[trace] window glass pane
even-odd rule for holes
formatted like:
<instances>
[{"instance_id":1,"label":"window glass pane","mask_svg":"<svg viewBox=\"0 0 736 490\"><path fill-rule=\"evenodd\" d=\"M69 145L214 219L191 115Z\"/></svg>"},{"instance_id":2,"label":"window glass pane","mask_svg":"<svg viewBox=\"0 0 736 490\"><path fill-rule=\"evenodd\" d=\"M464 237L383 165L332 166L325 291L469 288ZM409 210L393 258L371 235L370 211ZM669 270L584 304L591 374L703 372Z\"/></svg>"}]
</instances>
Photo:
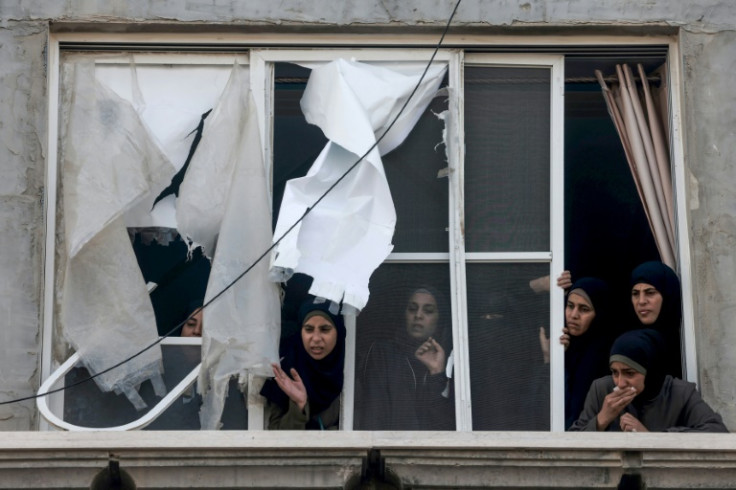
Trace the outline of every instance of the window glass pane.
<instances>
[{"instance_id":1,"label":"window glass pane","mask_svg":"<svg viewBox=\"0 0 736 490\"><path fill-rule=\"evenodd\" d=\"M437 178L438 171L447 166L442 134L445 124L434 115L446 110L447 104L446 97L434 99L404 142L397 149L382 158L397 215L397 222L393 240L394 252L448 252L448 178Z\"/></svg>"},{"instance_id":2,"label":"window glass pane","mask_svg":"<svg viewBox=\"0 0 736 490\"><path fill-rule=\"evenodd\" d=\"M545 362L540 340L540 328L544 327L546 335L549 339L549 292L534 293L528 282L549 273L548 264L471 264L467 269L469 344L473 430L549 430L549 363Z\"/></svg>"},{"instance_id":3,"label":"window glass pane","mask_svg":"<svg viewBox=\"0 0 736 490\"><path fill-rule=\"evenodd\" d=\"M385 264L376 271L371 279L371 297L366 307L357 318L355 428L359 430L455 430L453 386L445 376L445 361L452 348L449 296L449 269L447 264ZM437 343L424 357L424 363L417 358L417 348L430 335Z\"/></svg>"},{"instance_id":4,"label":"window glass pane","mask_svg":"<svg viewBox=\"0 0 736 490\"><path fill-rule=\"evenodd\" d=\"M130 423L144 416L161 398L156 397L149 382L144 382L141 386L139 392L148 405L147 409L139 412L126 400L124 395L112 392L102 393L94 382L87 382L68 388L65 392L63 419L69 423L85 427L112 427ZM196 393L196 383L149 425L144 429L151 430L200 430L199 412L202 402L201 396ZM167 390L172 390L174 386L193 370L200 361L200 345L163 345L162 350L164 369L164 380ZM245 398L237 385L237 379L232 379L222 416L223 430L247 430L247 412ZM89 374L85 368L80 367L71 370L66 376L64 384L68 386L87 378Z\"/></svg>"},{"instance_id":5,"label":"window glass pane","mask_svg":"<svg viewBox=\"0 0 736 490\"><path fill-rule=\"evenodd\" d=\"M448 220L448 183L446 178L437 178L438 172L447 166L442 134L445 124L435 116L448 108L446 97L438 97L430 105L402 144L382 159L397 216L397 222L393 240L394 252L446 252L448 248L447 226ZM306 122L300 107L300 101L310 73L310 69L287 63L276 63L275 68L273 204L275 225L285 185L287 180L304 176L326 144L327 140L319 128Z\"/></svg>"},{"instance_id":6,"label":"window glass pane","mask_svg":"<svg viewBox=\"0 0 736 490\"><path fill-rule=\"evenodd\" d=\"M285 186L288 180L304 176L328 141L318 126L307 123L301 110L300 103L311 70L294 64L286 63L275 63L275 79L273 133L273 223L275 227Z\"/></svg>"},{"instance_id":7,"label":"window glass pane","mask_svg":"<svg viewBox=\"0 0 736 490\"><path fill-rule=\"evenodd\" d=\"M550 244L549 234L550 124L550 70L537 68L482 67L468 66L465 71L465 135L466 149L465 172L465 210L466 250L472 252L533 251L549 250Z\"/></svg>"}]
</instances>

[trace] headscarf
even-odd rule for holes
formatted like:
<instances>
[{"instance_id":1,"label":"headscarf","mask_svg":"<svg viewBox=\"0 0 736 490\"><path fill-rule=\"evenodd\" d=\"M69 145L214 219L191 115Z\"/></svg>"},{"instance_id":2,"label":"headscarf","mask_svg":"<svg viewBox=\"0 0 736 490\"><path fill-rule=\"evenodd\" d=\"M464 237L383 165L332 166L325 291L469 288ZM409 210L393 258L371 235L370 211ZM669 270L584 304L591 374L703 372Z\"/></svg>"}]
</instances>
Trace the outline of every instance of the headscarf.
<instances>
[{"instance_id":1,"label":"headscarf","mask_svg":"<svg viewBox=\"0 0 736 490\"><path fill-rule=\"evenodd\" d=\"M681 292L679 279L675 272L667 265L658 261L649 261L638 266L632 271L631 280L631 287L642 282L654 286L662 296L662 303L659 315L653 324L649 325L639 324L639 328L649 328L659 331L664 338L664 344L663 361L665 365L664 371L676 377L681 377L681 363L680 328L681 322Z\"/></svg>"},{"instance_id":2,"label":"headscarf","mask_svg":"<svg viewBox=\"0 0 736 490\"><path fill-rule=\"evenodd\" d=\"M578 417L583 408L586 395L593 380L607 374L609 370L607 361L610 347L613 340L613 332L611 318L611 311L610 290L606 282L594 277L584 277L575 282L567 295L576 294L586 298L591 304L595 312L595 316L586 332L578 336L570 336L570 343L565 352L565 395L566 427L570 426Z\"/></svg>"},{"instance_id":3,"label":"headscarf","mask_svg":"<svg viewBox=\"0 0 736 490\"><path fill-rule=\"evenodd\" d=\"M420 341L412 337L407 333L405 320L406 308L414 294L419 293L426 293L431 295L435 300L437 306L438 316L438 320L435 333L432 337L444 348L445 354L449 356L452 346L452 333L450 328L446 328L446 322L450 317L451 313L449 305L444 296L440 291L429 285L422 285L409 292L404 303L401 312L402 321L400 330L396 332L396 336L397 340L400 344L405 346L410 354L410 359L414 360L414 352L424 340Z\"/></svg>"},{"instance_id":4,"label":"headscarf","mask_svg":"<svg viewBox=\"0 0 736 490\"><path fill-rule=\"evenodd\" d=\"M654 286L663 298L661 310L655 322L651 325L647 325L646 328L652 328L661 332L675 331L679 332L681 317L681 291L679 277L668 265L658 261L651 261L640 264L632 272L630 286L632 287L640 283L646 283Z\"/></svg>"},{"instance_id":5,"label":"headscarf","mask_svg":"<svg viewBox=\"0 0 736 490\"><path fill-rule=\"evenodd\" d=\"M645 375L645 390L635 398L635 404L641 404L654 398L659 394L665 379L665 375L662 369L661 362L664 345L664 339L660 333L653 329L639 329L626 332L615 340L610 350L609 364L616 361L621 362Z\"/></svg>"},{"instance_id":6,"label":"headscarf","mask_svg":"<svg viewBox=\"0 0 736 490\"><path fill-rule=\"evenodd\" d=\"M337 341L333 350L324 358L320 360L313 359L304 347L301 335L301 330L283 340L280 347L281 367L289 376L291 368L295 368L302 380L306 389L311 412L315 415L320 413L329 407L342 391L344 376L345 345L346 331L342 316L334 314L329 310L331 302L315 303L310 299L301 304L298 314L298 322L301 327L307 319L316 314L320 315L332 322L337 331ZM266 380L260 394L278 405L284 410L288 409L289 398L279 387L273 378Z\"/></svg>"}]
</instances>

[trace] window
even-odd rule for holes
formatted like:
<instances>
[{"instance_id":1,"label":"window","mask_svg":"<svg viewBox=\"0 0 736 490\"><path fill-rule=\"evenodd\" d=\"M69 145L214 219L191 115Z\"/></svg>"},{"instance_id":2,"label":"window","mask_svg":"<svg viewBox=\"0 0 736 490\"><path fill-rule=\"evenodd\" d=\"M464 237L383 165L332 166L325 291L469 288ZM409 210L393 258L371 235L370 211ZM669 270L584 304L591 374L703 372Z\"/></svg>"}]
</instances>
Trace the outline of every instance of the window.
<instances>
[{"instance_id":1,"label":"window","mask_svg":"<svg viewBox=\"0 0 736 490\"><path fill-rule=\"evenodd\" d=\"M611 131L598 142L570 141L570 134L589 135L581 120L590 91L582 85L565 81L565 73L608 63L606 56L579 58L560 47L560 54L484 53L454 49L441 49L435 62L448 65L440 95L433 100L402 144L382 159L397 216L393 252L371 277L369 302L359 316L347 316L348 346L341 423L342 429L519 430L561 430L564 407L563 354L556 337L562 315L562 291L541 285L573 260L589 260L579 235L562 231L578 218L569 208L595 200L596 196L582 198L578 180L590 175L580 148L615 146ZM312 68L340 57L397 69L421 69L431 53L429 49L255 49L239 54L169 52L121 58L93 52L79 54L63 51L62 68L75 56L95 60L99 79L132 104L137 100L130 78L135 75L146 100L156 100L143 116L171 161L183 164L192 141L173 137L193 130L223 90L234 59L247 68L262 133L261 145L271 182L274 227L286 181L304 175L327 140L317 127L306 122L298 104ZM431 402L443 406L441 420L429 420L407 402L394 411L375 388L378 351L406 340L410 298L431 290L440 318L435 335L452 367L451 382L442 385ZM262 428L263 406L256 395L258 383L251 377L247 405L229 407L249 422L232 428ZM408 354L404 360L384 367L399 385L415 388L423 374ZM287 300L282 321L282 335L292 327L289 308L309 288L309 278L297 274L286 285ZM57 411L82 413L84 406L72 391L57 399ZM627 214L635 224L626 230L647 229L633 201ZM552 339L550 359L543 356L540 333ZM62 76L59 91L63 102L69 91ZM383 420L378 414L395 411L395 420ZM180 417L170 412L159 423L170 428L167 417ZM164 363L168 354L182 347L164 347ZM653 56L662 62L666 49ZM197 428L195 419L183 428ZM622 175L610 170L613 181ZM61 134L62 154L65 134Z\"/></svg>"}]
</instances>

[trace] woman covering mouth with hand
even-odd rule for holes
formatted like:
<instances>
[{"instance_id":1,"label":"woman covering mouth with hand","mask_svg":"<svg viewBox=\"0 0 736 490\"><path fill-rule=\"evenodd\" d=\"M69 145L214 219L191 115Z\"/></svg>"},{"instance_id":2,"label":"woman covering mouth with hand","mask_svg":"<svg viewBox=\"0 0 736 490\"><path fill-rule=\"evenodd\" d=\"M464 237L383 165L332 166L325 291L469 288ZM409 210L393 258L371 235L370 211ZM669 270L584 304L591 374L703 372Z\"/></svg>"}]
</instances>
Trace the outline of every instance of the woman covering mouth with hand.
<instances>
[{"instance_id":1,"label":"woman covering mouth with hand","mask_svg":"<svg viewBox=\"0 0 736 490\"><path fill-rule=\"evenodd\" d=\"M720 417L703 401L694 384L665 374L659 369L663 344L662 336L656 331L651 329L630 330L617 338L610 351L609 363L612 375L595 380L589 391L582 414L569 430L576 431L672 432L728 432Z\"/></svg>"},{"instance_id":2,"label":"woman covering mouth with hand","mask_svg":"<svg viewBox=\"0 0 736 490\"><path fill-rule=\"evenodd\" d=\"M281 364L272 364L274 377L266 381L260 393L267 399L266 413L269 430L337 429L339 421L339 397L343 386L346 331L342 316L332 314L329 310L330 302L316 304L310 299L300 306L298 318L301 328L299 332L285 339L280 347Z\"/></svg>"}]
</instances>

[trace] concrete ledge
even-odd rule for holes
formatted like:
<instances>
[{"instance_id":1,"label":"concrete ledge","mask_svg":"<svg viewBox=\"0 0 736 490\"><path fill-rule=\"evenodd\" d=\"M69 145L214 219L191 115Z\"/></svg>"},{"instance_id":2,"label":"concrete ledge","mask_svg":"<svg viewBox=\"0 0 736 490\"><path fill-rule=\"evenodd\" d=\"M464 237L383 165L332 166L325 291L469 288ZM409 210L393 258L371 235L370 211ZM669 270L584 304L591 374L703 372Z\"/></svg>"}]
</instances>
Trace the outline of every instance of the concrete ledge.
<instances>
[{"instance_id":1,"label":"concrete ledge","mask_svg":"<svg viewBox=\"0 0 736 490\"><path fill-rule=\"evenodd\" d=\"M107 467L112 456L140 489L163 488L360 488L361 475L368 470L376 482L385 479L407 488L615 488L623 474L640 475L647 488L736 488L736 434L633 434L498 432L455 433L402 432L165 432L142 431L121 433L103 432L4 432L0 438L0 488L89 488L96 474ZM375 488L372 483L363 483L364 488Z\"/></svg>"}]
</instances>

